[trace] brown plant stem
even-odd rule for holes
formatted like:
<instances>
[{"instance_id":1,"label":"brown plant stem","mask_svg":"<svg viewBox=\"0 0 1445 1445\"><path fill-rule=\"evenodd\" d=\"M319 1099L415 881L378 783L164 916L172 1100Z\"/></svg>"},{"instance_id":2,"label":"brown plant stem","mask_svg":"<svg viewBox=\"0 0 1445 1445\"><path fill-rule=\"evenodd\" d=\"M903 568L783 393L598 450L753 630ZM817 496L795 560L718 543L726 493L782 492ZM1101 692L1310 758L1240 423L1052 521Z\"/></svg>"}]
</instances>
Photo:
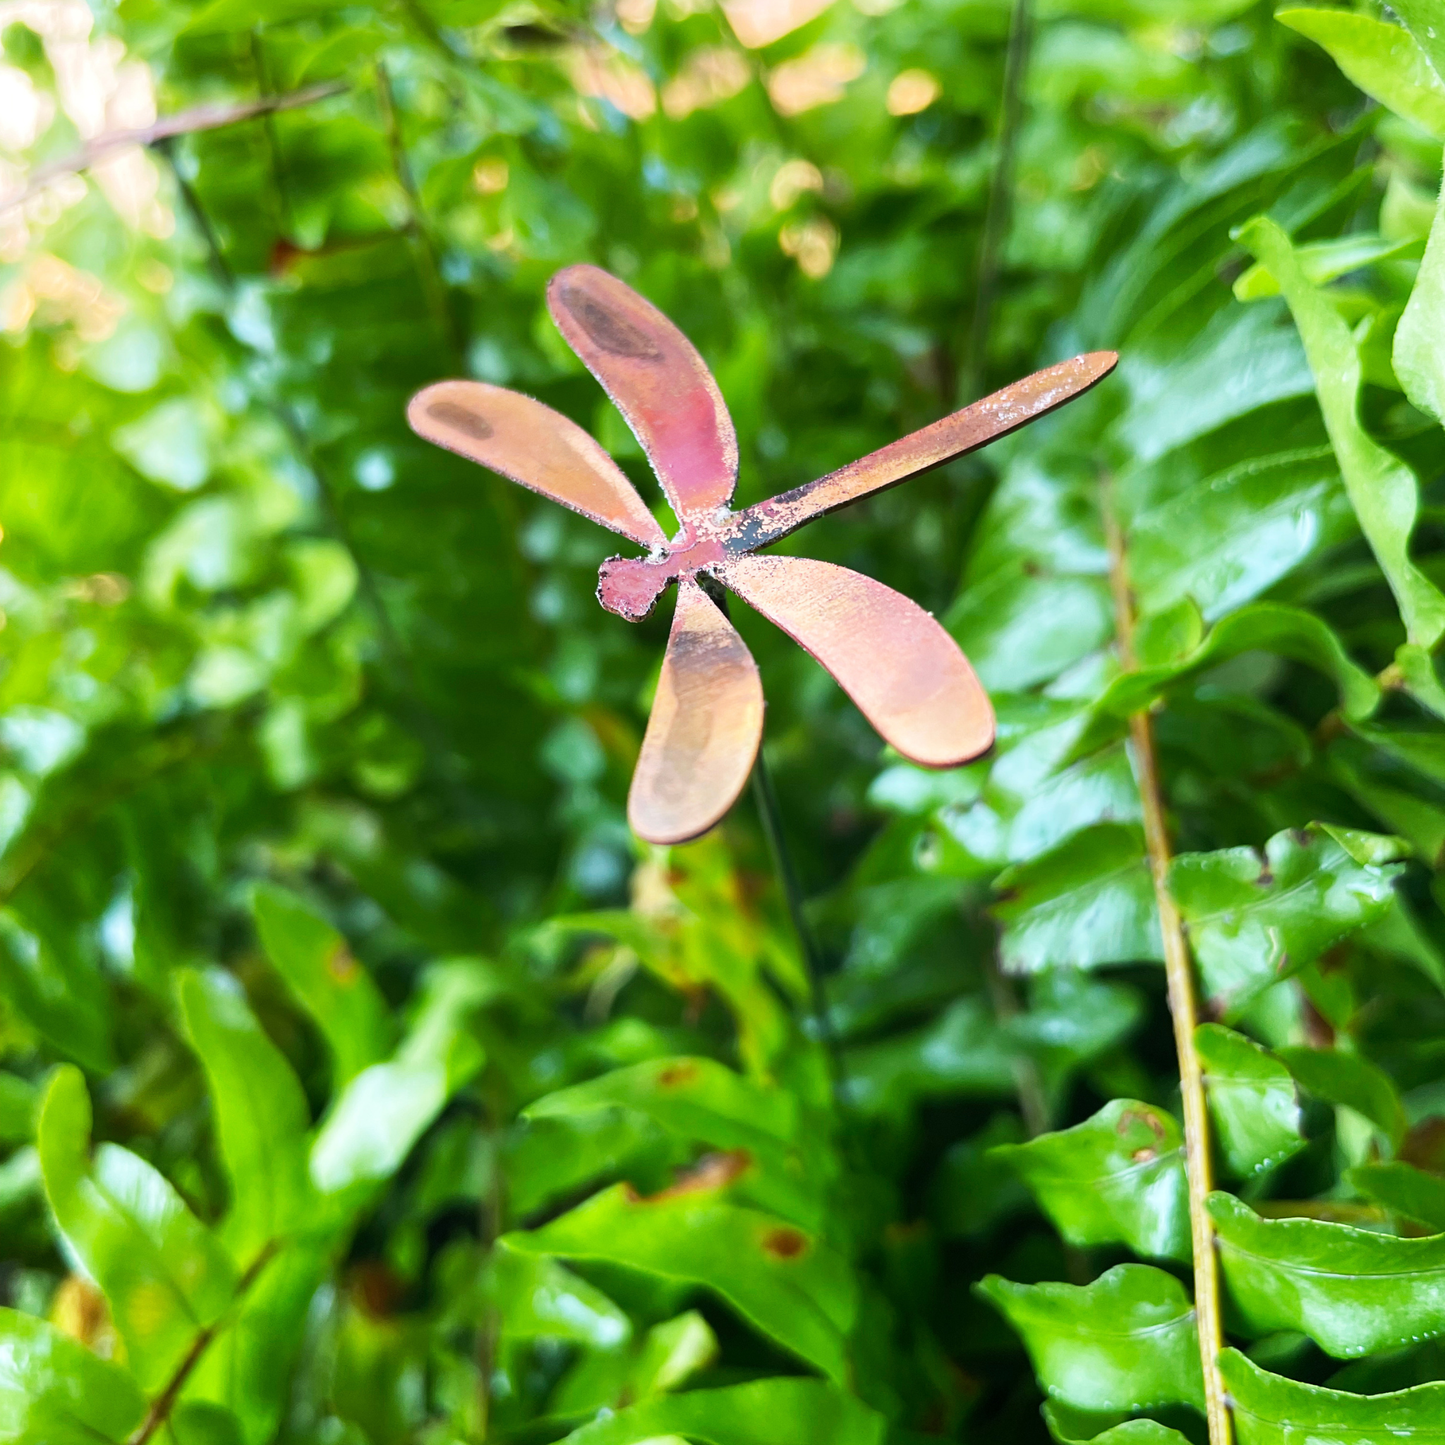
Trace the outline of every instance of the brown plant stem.
<instances>
[{"instance_id":1,"label":"brown plant stem","mask_svg":"<svg viewBox=\"0 0 1445 1445\"><path fill-rule=\"evenodd\" d=\"M200 1330L175 1372L152 1404L140 1426L130 1438L128 1445L146 1445L167 1421L187 1380L213 1341L231 1321L233 1311L277 1252L279 1246L278 1241L272 1240L266 1244L243 1274L238 1282L231 1306L221 1318Z\"/></svg>"},{"instance_id":2,"label":"brown plant stem","mask_svg":"<svg viewBox=\"0 0 1445 1445\"><path fill-rule=\"evenodd\" d=\"M339 502L337 490L296 411L279 395L262 393L259 399L290 438L295 454L314 481L319 510L330 534L347 552L356 567L358 596L374 621L384 662L394 679L400 707L426 749L428 763L435 776L457 798L462 812L478 827L490 826L491 820L484 805L464 778L464 767L442 723L424 701L417 670L386 605L376 574L358 549ZM168 162L186 211L205 245L212 269L223 290L234 297L237 282L200 198L177 164L168 142L159 147Z\"/></svg>"},{"instance_id":3,"label":"brown plant stem","mask_svg":"<svg viewBox=\"0 0 1445 1445\"><path fill-rule=\"evenodd\" d=\"M1230 1445L1232 1433L1227 1397L1217 1364L1224 1342L1218 1265L1213 1228L1204 1203L1213 1186L1207 1109L1202 1067L1195 1043L1198 1014L1193 969L1182 919L1167 886L1171 852L1151 716L1147 708L1129 717L1129 732L1143 815L1145 837L1163 944L1168 1000L1173 1023L1181 1086L1192 1246L1195 1306L1210 1445ZM1112 483L1104 478L1102 508L1110 561L1109 576L1114 605L1117 643L1121 664L1130 672L1139 666L1133 644L1134 618L1124 538L1113 507Z\"/></svg>"},{"instance_id":4,"label":"brown plant stem","mask_svg":"<svg viewBox=\"0 0 1445 1445\"><path fill-rule=\"evenodd\" d=\"M207 104L160 118L150 126L109 132L93 139L73 153L38 169L23 190L11 197L0 197L0 211L24 204L59 176L88 169L112 153L135 145L148 146L183 135L224 127L283 110L308 105L344 92L348 88L344 83L332 82L313 86L283 95L271 95L239 104Z\"/></svg>"}]
</instances>

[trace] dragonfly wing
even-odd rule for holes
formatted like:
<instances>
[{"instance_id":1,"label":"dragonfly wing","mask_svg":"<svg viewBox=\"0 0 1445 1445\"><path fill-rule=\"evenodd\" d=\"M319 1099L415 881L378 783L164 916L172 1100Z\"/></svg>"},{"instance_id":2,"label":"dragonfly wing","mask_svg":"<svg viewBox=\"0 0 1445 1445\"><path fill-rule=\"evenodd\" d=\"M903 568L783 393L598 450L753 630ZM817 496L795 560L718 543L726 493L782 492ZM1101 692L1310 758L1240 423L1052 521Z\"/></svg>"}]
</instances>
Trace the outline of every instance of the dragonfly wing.
<instances>
[{"instance_id":1,"label":"dragonfly wing","mask_svg":"<svg viewBox=\"0 0 1445 1445\"><path fill-rule=\"evenodd\" d=\"M932 469L987 444L1044 415L1089 390L1111 372L1119 359L1113 351L1084 354L1030 375L973 404L814 481L739 512L730 530L750 548L757 548L773 542L819 516Z\"/></svg>"},{"instance_id":2,"label":"dragonfly wing","mask_svg":"<svg viewBox=\"0 0 1445 1445\"><path fill-rule=\"evenodd\" d=\"M548 307L564 338L606 390L643 447L680 522L709 520L732 496L738 466L736 431L716 383L698 352L678 328L653 305L614 276L592 265L576 265L558 272L548 284Z\"/></svg>"},{"instance_id":3,"label":"dragonfly wing","mask_svg":"<svg viewBox=\"0 0 1445 1445\"><path fill-rule=\"evenodd\" d=\"M634 832L645 841L664 845L685 842L708 830L728 811L747 781L762 735L764 700L758 668L737 631L691 576L679 579L677 606L651 714L628 796L628 818Z\"/></svg>"},{"instance_id":4,"label":"dragonfly wing","mask_svg":"<svg viewBox=\"0 0 1445 1445\"><path fill-rule=\"evenodd\" d=\"M425 439L468 458L647 547L664 546L667 539L635 488L608 454L581 427L544 404L522 394L476 381L454 380L435 383L414 395L408 407L408 421L414 431Z\"/></svg>"},{"instance_id":5,"label":"dragonfly wing","mask_svg":"<svg viewBox=\"0 0 1445 1445\"><path fill-rule=\"evenodd\" d=\"M991 703L961 650L937 620L914 602L877 581L829 563L800 557L743 555L730 558L716 569L720 578L745 601L795 639L833 675L882 737L907 759L928 767L952 766L976 757L992 744L996 724Z\"/></svg>"}]
</instances>

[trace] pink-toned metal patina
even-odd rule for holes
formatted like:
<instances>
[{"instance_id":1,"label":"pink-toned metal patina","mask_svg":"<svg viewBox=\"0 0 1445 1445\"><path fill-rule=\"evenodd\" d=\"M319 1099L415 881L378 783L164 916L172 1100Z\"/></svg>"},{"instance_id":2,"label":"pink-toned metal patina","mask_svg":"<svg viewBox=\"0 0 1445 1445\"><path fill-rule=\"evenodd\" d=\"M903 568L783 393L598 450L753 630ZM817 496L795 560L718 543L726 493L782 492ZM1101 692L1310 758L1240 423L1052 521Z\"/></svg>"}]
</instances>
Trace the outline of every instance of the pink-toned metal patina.
<instances>
[{"instance_id":1,"label":"pink-toned metal patina","mask_svg":"<svg viewBox=\"0 0 1445 1445\"><path fill-rule=\"evenodd\" d=\"M695 348L663 314L616 277L585 264L558 272L548 285L548 307L562 334L612 399L641 443L681 526L669 540L616 462L579 426L532 398L478 381L443 381L416 393L407 412L416 433L541 493L648 549L645 558L610 557L600 568L598 594L603 607L632 621L646 616L667 586L677 582L678 601L653 707L629 793L628 818L638 836L661 845L687 841L719 822L745 785L762 737L763 695L759 672L740 635L698 582L699 575L716 579L794 638L832 674L883 738L908 759L931 768L957 765L983 753L994 740L994 715L989 699L959 647L929 612L882 584L840 566L801 557L754 555L813 519L979 448L1083 393L1114 369L1116 353L1096 351L1045 369L838 470L738 513L730 508L739 459L735 429L715 380Z\"/></svg>"}]
</instances>

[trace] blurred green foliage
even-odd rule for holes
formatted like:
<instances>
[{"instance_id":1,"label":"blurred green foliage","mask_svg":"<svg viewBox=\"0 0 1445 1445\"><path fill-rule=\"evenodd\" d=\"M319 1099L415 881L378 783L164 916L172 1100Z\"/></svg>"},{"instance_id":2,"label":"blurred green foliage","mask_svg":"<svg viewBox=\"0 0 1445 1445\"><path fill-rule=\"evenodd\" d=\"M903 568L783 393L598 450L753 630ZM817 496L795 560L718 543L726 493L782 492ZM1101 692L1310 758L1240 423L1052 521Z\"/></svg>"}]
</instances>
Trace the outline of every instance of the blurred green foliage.
<instances>
[{"instance_id":1,"label":"blurred green foliage","mask_svg":"<svg viewBox=\"0 0 1445 1445\"><path fill-rule=\"evenodd\" d=\"M587 13L560 0L414 0L338 7L311 0L15 0L0 7L0 1376L0 1441L327 1445L688 1439L714 1445L1204 1439L1178 1083L1129 717L1151 710L1177 855L1170 874L1211 1018L1197 1036L1225 1185L1208 1203L1226 1285L1226 1379L1240 1445L1440 1439L1445 1348L1445 1181L1445 694L1432 656L1445 630L1445 221L1437 205L1445 116L1445 12L1437 0L1272 13L1244 0L618 0ZM579 259L606 265L674 317L709 360L739 428L744 505L820 475L1040 365L1088 348L1120 351L1119 373L1081 402L982 453L822 522L786 544L882 578L943 616L996 699L1000 741L986 759L936 775L893 758L814 662L739 607L769 698L766 746L825 964L819 1013L750 802L707 839L665 852L635 845L622 806L659 662L667 609L633 629L593 604L606 533L411 436L403 404L425 382L464 374L531 392L590 428L667 518L636 442L545 317L547 275Z\"/></svg>"}]
</instances>

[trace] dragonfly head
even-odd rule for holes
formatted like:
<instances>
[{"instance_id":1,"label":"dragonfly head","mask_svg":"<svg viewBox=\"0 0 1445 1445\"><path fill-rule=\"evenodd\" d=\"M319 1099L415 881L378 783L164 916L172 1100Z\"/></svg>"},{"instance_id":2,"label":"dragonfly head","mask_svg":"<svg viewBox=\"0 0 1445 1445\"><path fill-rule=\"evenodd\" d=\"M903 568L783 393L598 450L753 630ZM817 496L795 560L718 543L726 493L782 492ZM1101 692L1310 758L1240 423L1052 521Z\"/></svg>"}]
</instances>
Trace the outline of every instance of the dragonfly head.
<instances>
[{"instance_id":1,"label":"dragonfly head","mask_svg":"<svg viewBox=\"0 0 1445 1445\"><path fill-rule=\"evenodd\" d=\"M724 544L715 536L696 537L686 534L659 556L642 559L611 557L600 566L597 596L604 608L631 621L638 621L647 616L665 587L676 578L708 568L723 560L726 554Z\"/></svg>"},{"instance_id":2,"label":"dragonfly head","mask_svg":"<svg viewBox=\"0 0 1445 1445\"><path fill-rule=\"evenodd\" d=\"M640 621L648 615L662 592L677 573L668 556L658 560L619 557L608 558L599 569L598 599L605 609L630 621Z\"/></svg>"}]
</instances>

